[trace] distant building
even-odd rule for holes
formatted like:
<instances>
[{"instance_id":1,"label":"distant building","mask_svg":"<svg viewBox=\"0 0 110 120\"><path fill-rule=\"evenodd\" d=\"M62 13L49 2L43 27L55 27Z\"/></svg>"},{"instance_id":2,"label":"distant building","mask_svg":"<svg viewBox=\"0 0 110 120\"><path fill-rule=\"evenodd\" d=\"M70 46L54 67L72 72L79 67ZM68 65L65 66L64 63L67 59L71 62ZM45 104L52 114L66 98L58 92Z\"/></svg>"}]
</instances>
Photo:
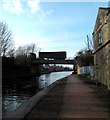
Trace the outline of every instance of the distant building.
<instances>
[{"instance_id":1,"label":"distant building","mask_svg":"<svg viewBox=\"0 0 110 120\"><path fill-rule=\"evenodd\" d=\"M94 57L95 73L95 80L99 81L100 82L108 87L109 90L110 88L110 7L106 8L99 8L99 9L95 25L93 33L94 47Z\"/></svg>"}]
</instances>

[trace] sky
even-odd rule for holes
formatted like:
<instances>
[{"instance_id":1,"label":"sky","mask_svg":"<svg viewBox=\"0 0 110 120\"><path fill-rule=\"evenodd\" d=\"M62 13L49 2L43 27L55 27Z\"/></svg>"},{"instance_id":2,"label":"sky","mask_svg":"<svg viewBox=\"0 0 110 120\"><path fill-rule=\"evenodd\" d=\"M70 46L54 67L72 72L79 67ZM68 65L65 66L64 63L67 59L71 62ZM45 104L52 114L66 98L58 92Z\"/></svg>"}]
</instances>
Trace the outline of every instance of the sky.
<instances>
[{"instance_id":1,"label":"sky","mask_svg":"<svg viewBox=\"0 0 110 120\"><path fill-rule=\"evenodd\" d=\"M78 51L79 51L85 48L86 46L87 35L91 36L92 38L92 34L94 27L99 7L107 7L109 3L105 2L40 2L40 0L0 0L0 20L6 22L8 25L9 29L11 29L15 47L16 49L20 46L26 45L28 44L35 43L37 47L41 49L42 52L57 51L66 51L67 53L67 57L74 57Z\"/></svg>"}]
</instances>

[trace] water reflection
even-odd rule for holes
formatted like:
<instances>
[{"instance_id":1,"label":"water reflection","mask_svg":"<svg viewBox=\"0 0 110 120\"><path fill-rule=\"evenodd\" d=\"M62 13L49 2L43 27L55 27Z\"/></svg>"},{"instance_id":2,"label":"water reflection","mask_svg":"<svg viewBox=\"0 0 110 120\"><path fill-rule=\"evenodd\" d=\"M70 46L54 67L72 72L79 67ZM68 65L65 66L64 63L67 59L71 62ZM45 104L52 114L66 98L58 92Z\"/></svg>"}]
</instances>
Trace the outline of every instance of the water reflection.
<instances>
[{"instance_id":1,"label":"water reflection","mask_svg":"<svg viewBox=\"0 0 110 120\"><path fill-rule=\"evenodd\" d=\"M25 102L31 97L38 92L38 91L43 89L48 86L54 82L59 79L67 76L71 74L73 72L54 72L50 74L45 74L40 76L38 79L38 77L34 80L36 81L31 84L27 84L25 83L27 85L23 86L23 89L19 89L18 87L18 90L16 85L15 84L16 88L12 89L10 88L9 90L9 88L5 91L9 91L7 92L4 94L3 93L2 106L2 111L3 117L8 113L11 111L14 111L16 109ZM29 82L31 83L31 81Z\"/></svg>"},{"instance_id":2,"label":"water reflection","mask_svg":"<svg viewBox=\"0 0 110 120\"><path fill-rule=\"evenodd\" d=\"M39 89L42 89L48 86L57 80L62 78L71 74L73 72L54 72L50 74L41 75L38 79L37 77L37 80L39 84Z\"/></svg>"},{"instance_id":3,"label":"water reflection","mask_svg":"<svg viewBox=\"0 0 110 120\"><path fill-rule=\"evenodd\" d=\"M50 85L51 81L50 83L51 77L49 77L53 74L44 74L46 75L42 75L38 78L37 79L38 83L39 81L39 86L38 86L40 90L41 90L46 87Z\"/></svg>"},{"instance_id":4,"label":"water reflection","mask_svg":"<svg viewBox=\"0 0 110 120\"><path fill-rule=\"evenodd\" d=\"M31 96L27 96L23 94L24 95L17 95L19 94L11 96L10 95L8 96L9 95L3 96L2 110L3 117L4 116L8 113L8 112L13 111L19 107L22 103L27 101L30 97Z\"/></svg>"}]
</instances>

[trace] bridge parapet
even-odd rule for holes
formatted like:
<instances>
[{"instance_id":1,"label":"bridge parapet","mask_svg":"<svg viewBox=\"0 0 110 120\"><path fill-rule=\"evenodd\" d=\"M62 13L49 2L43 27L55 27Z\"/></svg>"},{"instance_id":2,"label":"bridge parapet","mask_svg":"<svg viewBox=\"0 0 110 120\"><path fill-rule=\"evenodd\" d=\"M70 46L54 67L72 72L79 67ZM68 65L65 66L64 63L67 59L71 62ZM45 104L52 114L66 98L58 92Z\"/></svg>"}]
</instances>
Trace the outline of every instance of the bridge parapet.
<instances>
[{"instance_id":1,"label":"bridge parapet","mask_svg":"<svg viewBox=\"0 0 110 120\"><path fill-rule=\"evenodd\" d=\"M64 60L74 60L74 57L68 57Z\"/></svg>"},{"instance_id":2,"label":"bridge parapet","mask_svg":"<svg viewBox=\"0 0 110 120\"><path fill-rule=\"evenodd\" d=\"M61 60L63 59L50 60L39 59L34 62L37 64L72 64L73 65L74 64L74 60Z\"/></svg>"}]
</instances>

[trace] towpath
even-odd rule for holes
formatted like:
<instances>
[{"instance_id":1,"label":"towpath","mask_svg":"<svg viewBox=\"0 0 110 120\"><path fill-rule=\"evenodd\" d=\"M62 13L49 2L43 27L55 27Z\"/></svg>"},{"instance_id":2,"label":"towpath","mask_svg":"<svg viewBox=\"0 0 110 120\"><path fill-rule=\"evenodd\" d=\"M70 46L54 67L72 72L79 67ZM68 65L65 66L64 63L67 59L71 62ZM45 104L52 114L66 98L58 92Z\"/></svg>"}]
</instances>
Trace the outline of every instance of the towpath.
<instances>
[{"instance_id":1,"label":"towpath","mask_svg":"<svg viewBox=\"0 0 110 120\"><path fill-rule=\"evenodd\" d=\"M68 77L67 78L66 85L63 91L63 93L61 92L60 96L54 95L51 94L53 90L46 96L44 98L38 105L36 105L26 117L25 119L32 118L55 118L61 120L62 120L65 118L72 118L76 119L81 118L88 118L88 120L92 118L107 119L109 119L109 115L106 108L103 107L102 103L99 99L95 97L93 90L87 85L82 82L77 76L78 75L72 75ZM49 96L50 95L52 96Z\"/></svg>"}]
</instances>

